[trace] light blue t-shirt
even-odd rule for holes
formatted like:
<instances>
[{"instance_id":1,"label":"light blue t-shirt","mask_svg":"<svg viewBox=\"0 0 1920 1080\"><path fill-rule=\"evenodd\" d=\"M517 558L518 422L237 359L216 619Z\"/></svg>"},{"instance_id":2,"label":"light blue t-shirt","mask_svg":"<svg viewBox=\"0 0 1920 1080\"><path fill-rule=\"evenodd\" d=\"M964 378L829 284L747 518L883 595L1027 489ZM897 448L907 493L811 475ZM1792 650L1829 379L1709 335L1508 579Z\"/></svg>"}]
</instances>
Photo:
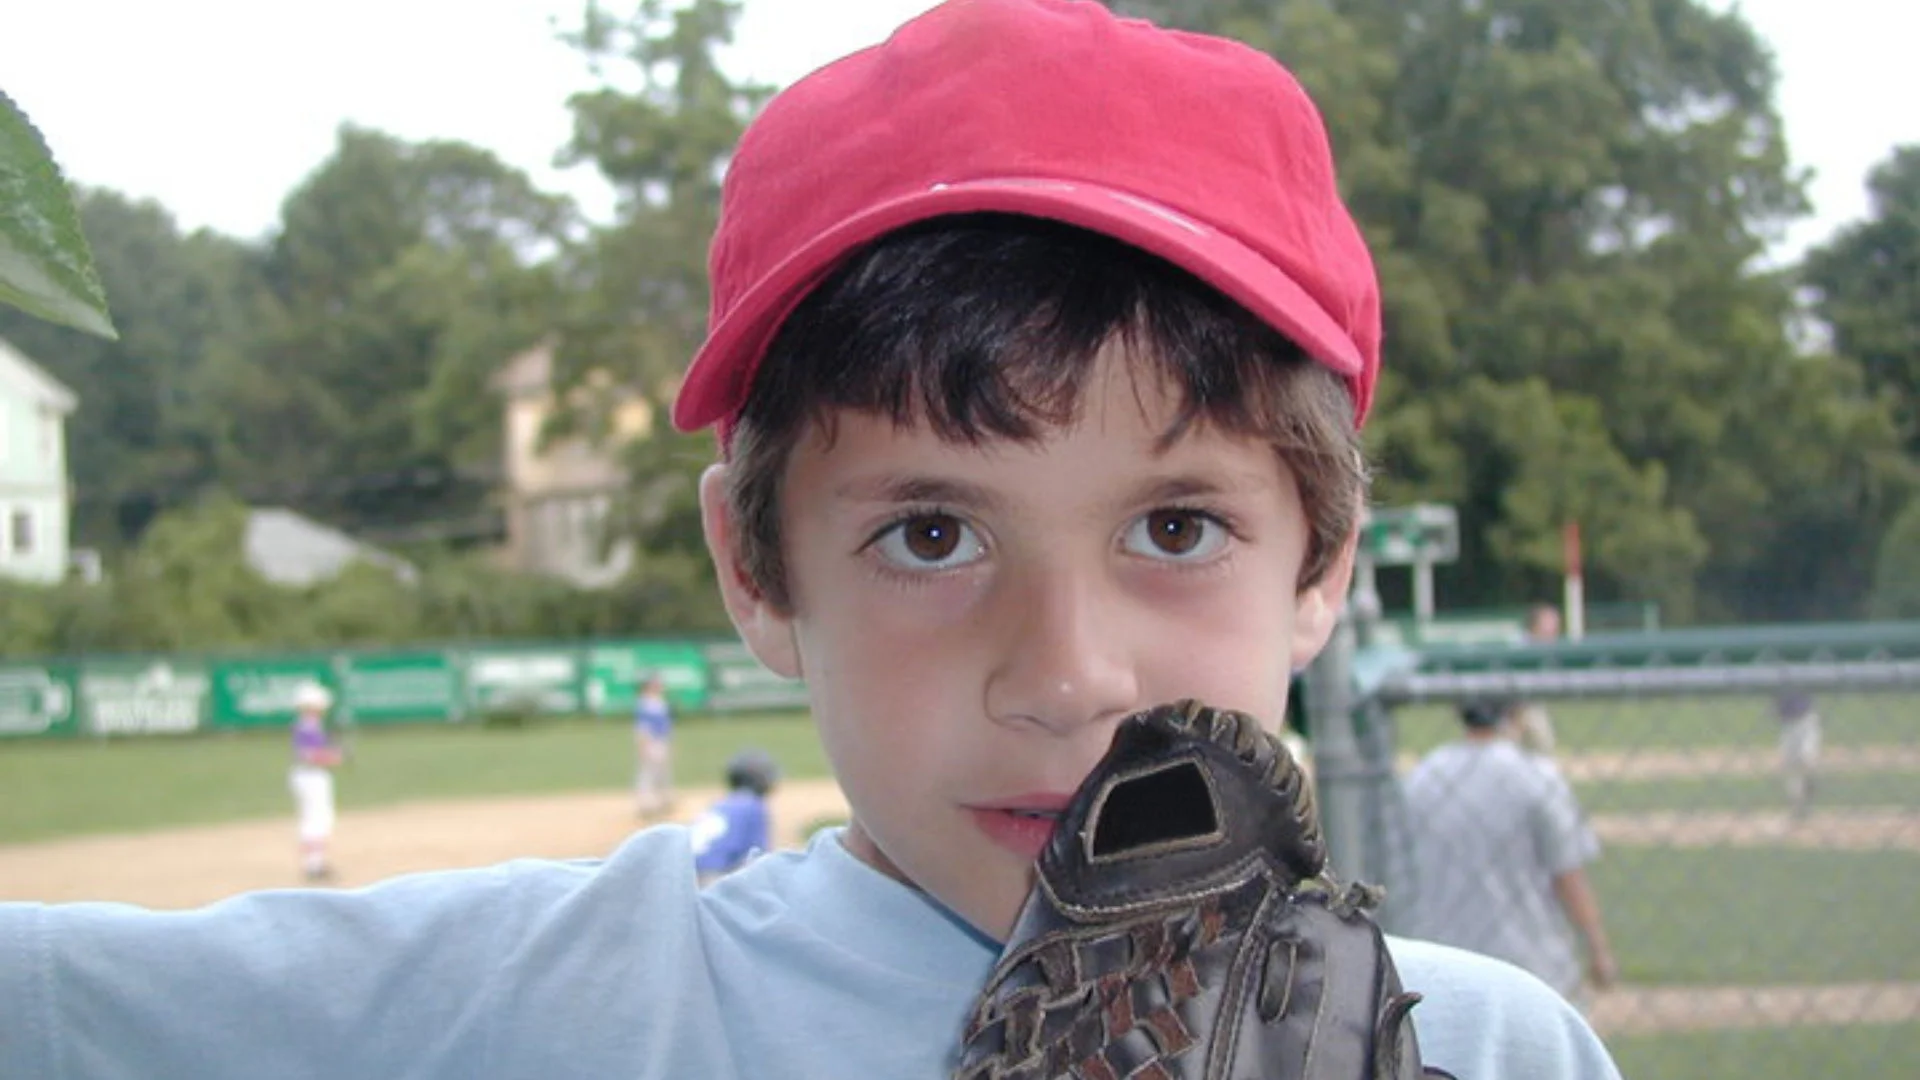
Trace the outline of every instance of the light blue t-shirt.
<instances>
[{"instance_id":1,"label":"light blue t-shirt","mask_svg":"<svg viewBox=\"0 0 1920 1080\"><path fill-rule=\"evenodd\" d=\"M857 862L830 830L804 850L767 855L705 890L696 889L687 830L663 825L638 834L606 860L538 861L403 877L358 891L281 891L250 894L192 912L154 913L120 905L0 905L0 1076L39 1080L153 1078L192 1080L442 1078L749 1080L937 1079L947 1074L966 1012L994 963L998 948L925 896ZM1610 1080L1618 1075L1589 1027L1546 986L1512 966L1437 946L1393 940L1403 982L1427 996L1413 1012L1424 1058L1467 1080Z\"/></svg>"}]
</instances>

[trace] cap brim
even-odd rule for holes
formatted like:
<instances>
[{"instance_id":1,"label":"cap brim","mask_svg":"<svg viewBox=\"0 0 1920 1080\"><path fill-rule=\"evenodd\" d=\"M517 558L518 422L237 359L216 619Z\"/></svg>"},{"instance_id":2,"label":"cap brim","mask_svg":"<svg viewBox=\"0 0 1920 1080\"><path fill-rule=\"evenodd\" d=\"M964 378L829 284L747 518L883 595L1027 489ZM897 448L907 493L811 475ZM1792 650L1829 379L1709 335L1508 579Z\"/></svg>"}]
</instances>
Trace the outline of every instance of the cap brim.
<instances>
[{"instance_id":1,"label":"cap brim","mask_svg":"<svg viewBox=\"0 0 1920 1080\"><path fill-rule=\"evenodd\" d=\"M1124 192L1073 181L1006 178L951 183L880 204L842 222L794 253L740 299L728 316L712 328L689 370L672 408L675 427L689 432L729 418L744 401L753 370L781 323L807 294L846 257L871 240L903 226L936 217L977 212L1004 212L1050 219L1096 231L1157 255L1202 279L1288 337L1319 362L1351 381L1359 378L1365 365L1357 345L1319 303L1268 259L1231 236L1163 205Z\"/></svg>"}]
</instances>

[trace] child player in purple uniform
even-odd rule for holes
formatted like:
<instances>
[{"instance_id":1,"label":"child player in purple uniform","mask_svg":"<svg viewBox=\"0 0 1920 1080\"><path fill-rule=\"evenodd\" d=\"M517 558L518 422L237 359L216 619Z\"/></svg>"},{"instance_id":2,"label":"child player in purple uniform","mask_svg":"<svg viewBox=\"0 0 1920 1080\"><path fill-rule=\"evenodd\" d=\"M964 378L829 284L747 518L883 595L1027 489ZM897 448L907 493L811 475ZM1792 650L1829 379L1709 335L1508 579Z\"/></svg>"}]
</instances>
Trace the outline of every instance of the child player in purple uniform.
<instances>
[{"instance_id":1,"label":"child player in purple uniform","mask_svg":"<svg viewBox=\"0 0 1920 1080\"><path fill-rule=\"evenodd\" d=\"M306 682L296 692L296 714L291 737L293 762L289 772L289 787L295 802L302 874L308 881L324 881L334 876L328 850L335 820L334 783L332 770L340 764L343 754L326 727L326 717L332 706L332 694L318 683Z\"/></svg>"}]
</instances>

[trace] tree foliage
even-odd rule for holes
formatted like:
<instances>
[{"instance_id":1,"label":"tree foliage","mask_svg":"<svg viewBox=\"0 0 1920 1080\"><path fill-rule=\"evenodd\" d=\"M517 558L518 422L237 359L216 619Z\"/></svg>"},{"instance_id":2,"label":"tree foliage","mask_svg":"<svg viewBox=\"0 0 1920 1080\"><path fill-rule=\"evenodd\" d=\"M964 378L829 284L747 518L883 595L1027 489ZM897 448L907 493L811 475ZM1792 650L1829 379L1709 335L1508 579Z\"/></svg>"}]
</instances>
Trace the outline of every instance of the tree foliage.
<instances>
[{"instance_id":1,"label":"tree foliage","mask_svg":"<svg viewBox=\"0 0 1920 1080\"><path fill-rule=\"evenodd\" d=\"M39 585L0 579L0 657L72 655L104 652L379 646L503 639L570 639L672 633L708 633L726 630L725 616L711 600L711 583L692 584L687 567L660 567L610 589L586 590L559 580L508 572L487 552L420 551L412 581L368 562L353 562L336 577L304 588L275 584L253 570L242 556L247 507L235 499L217 494L162 514L134 545L109 560L103 581Z\"/></svg>"},{"instance_id":2,"label":"tree foliage","mask_svg":"<svg viewBox=\"0 0 1920 1080\"><path fill-rule=\"evenodd\" d=\"M1808 255L1804 279L1816 292L1815 311L1831 330L1836 350L1860 362L1870 391L1885 396L1894 410L1908 451L1920 455L1920 144L1901 147L1873 170L1867 182L1871 205L1869 219L1850 226Z\"/></svg>"},{"instance_id":3,"label":"tree foliage","mask_svg":"<svg viewBox=\"0 0 1920 1080\"><path fill-rule=\"evenodd\" d=\"M1775 103L1772 55L1739 14L1691 0L1569 4L1546 0L1145 0L1120 6L1165 20L1236 35L1286 62L1323 106L1348 200L1376 249L1385 294L1388 360L1371 446L1382 467L1381 499L1457 501L1472 556L1440 576L1444 603L1484 604L1552 594L1562 523L1579 519L1586 537L1589 593L1602 598L1659 600L1674 619L1838 617L1860 610L1875 543L1902 492L1904 468L1885 403L1863 385L1851 355L1797 352L1787 332L1796 315L1790 276L1759 269L1760 255L1805 206Z\"/></svg>"}]
</instances>

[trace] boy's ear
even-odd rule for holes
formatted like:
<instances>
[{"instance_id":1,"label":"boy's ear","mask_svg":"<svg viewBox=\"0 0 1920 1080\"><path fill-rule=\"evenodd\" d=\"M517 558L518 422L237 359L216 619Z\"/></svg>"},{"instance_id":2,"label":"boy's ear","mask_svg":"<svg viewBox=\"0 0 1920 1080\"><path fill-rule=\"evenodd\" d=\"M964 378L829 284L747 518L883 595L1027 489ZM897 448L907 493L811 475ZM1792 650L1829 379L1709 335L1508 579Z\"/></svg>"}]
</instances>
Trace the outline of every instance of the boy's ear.
<instances>
[{"instance_id":1,"label":"boy's ear","mask_svg":"<svg viewBox=\"0 0 1920 1080\"><path fill-rule=\"evenodd\" d=\"M1291 650L1293 670L1300 671L1315 658L1330 638L1344 609L1353 576L1359 532L1357 528L1349 533L1323 575L1316 583L1301 590L1297 596Z\"/></svg>"},{"instance_id":2,"label":"boy's ear","mask_svg":"<svg viewBox=\"0 0 1920 1080\"><path fill-rule=\"evenodd\" d=\"M727 464L711 464L700 478L699 493L704 538L716 569L723 602L734 626L753 655L774 674L790 679L799 679L802 673L790 614L774 606L751 580L740 559L739 536L726 497Z\"/></svg>"}]
</instances>

